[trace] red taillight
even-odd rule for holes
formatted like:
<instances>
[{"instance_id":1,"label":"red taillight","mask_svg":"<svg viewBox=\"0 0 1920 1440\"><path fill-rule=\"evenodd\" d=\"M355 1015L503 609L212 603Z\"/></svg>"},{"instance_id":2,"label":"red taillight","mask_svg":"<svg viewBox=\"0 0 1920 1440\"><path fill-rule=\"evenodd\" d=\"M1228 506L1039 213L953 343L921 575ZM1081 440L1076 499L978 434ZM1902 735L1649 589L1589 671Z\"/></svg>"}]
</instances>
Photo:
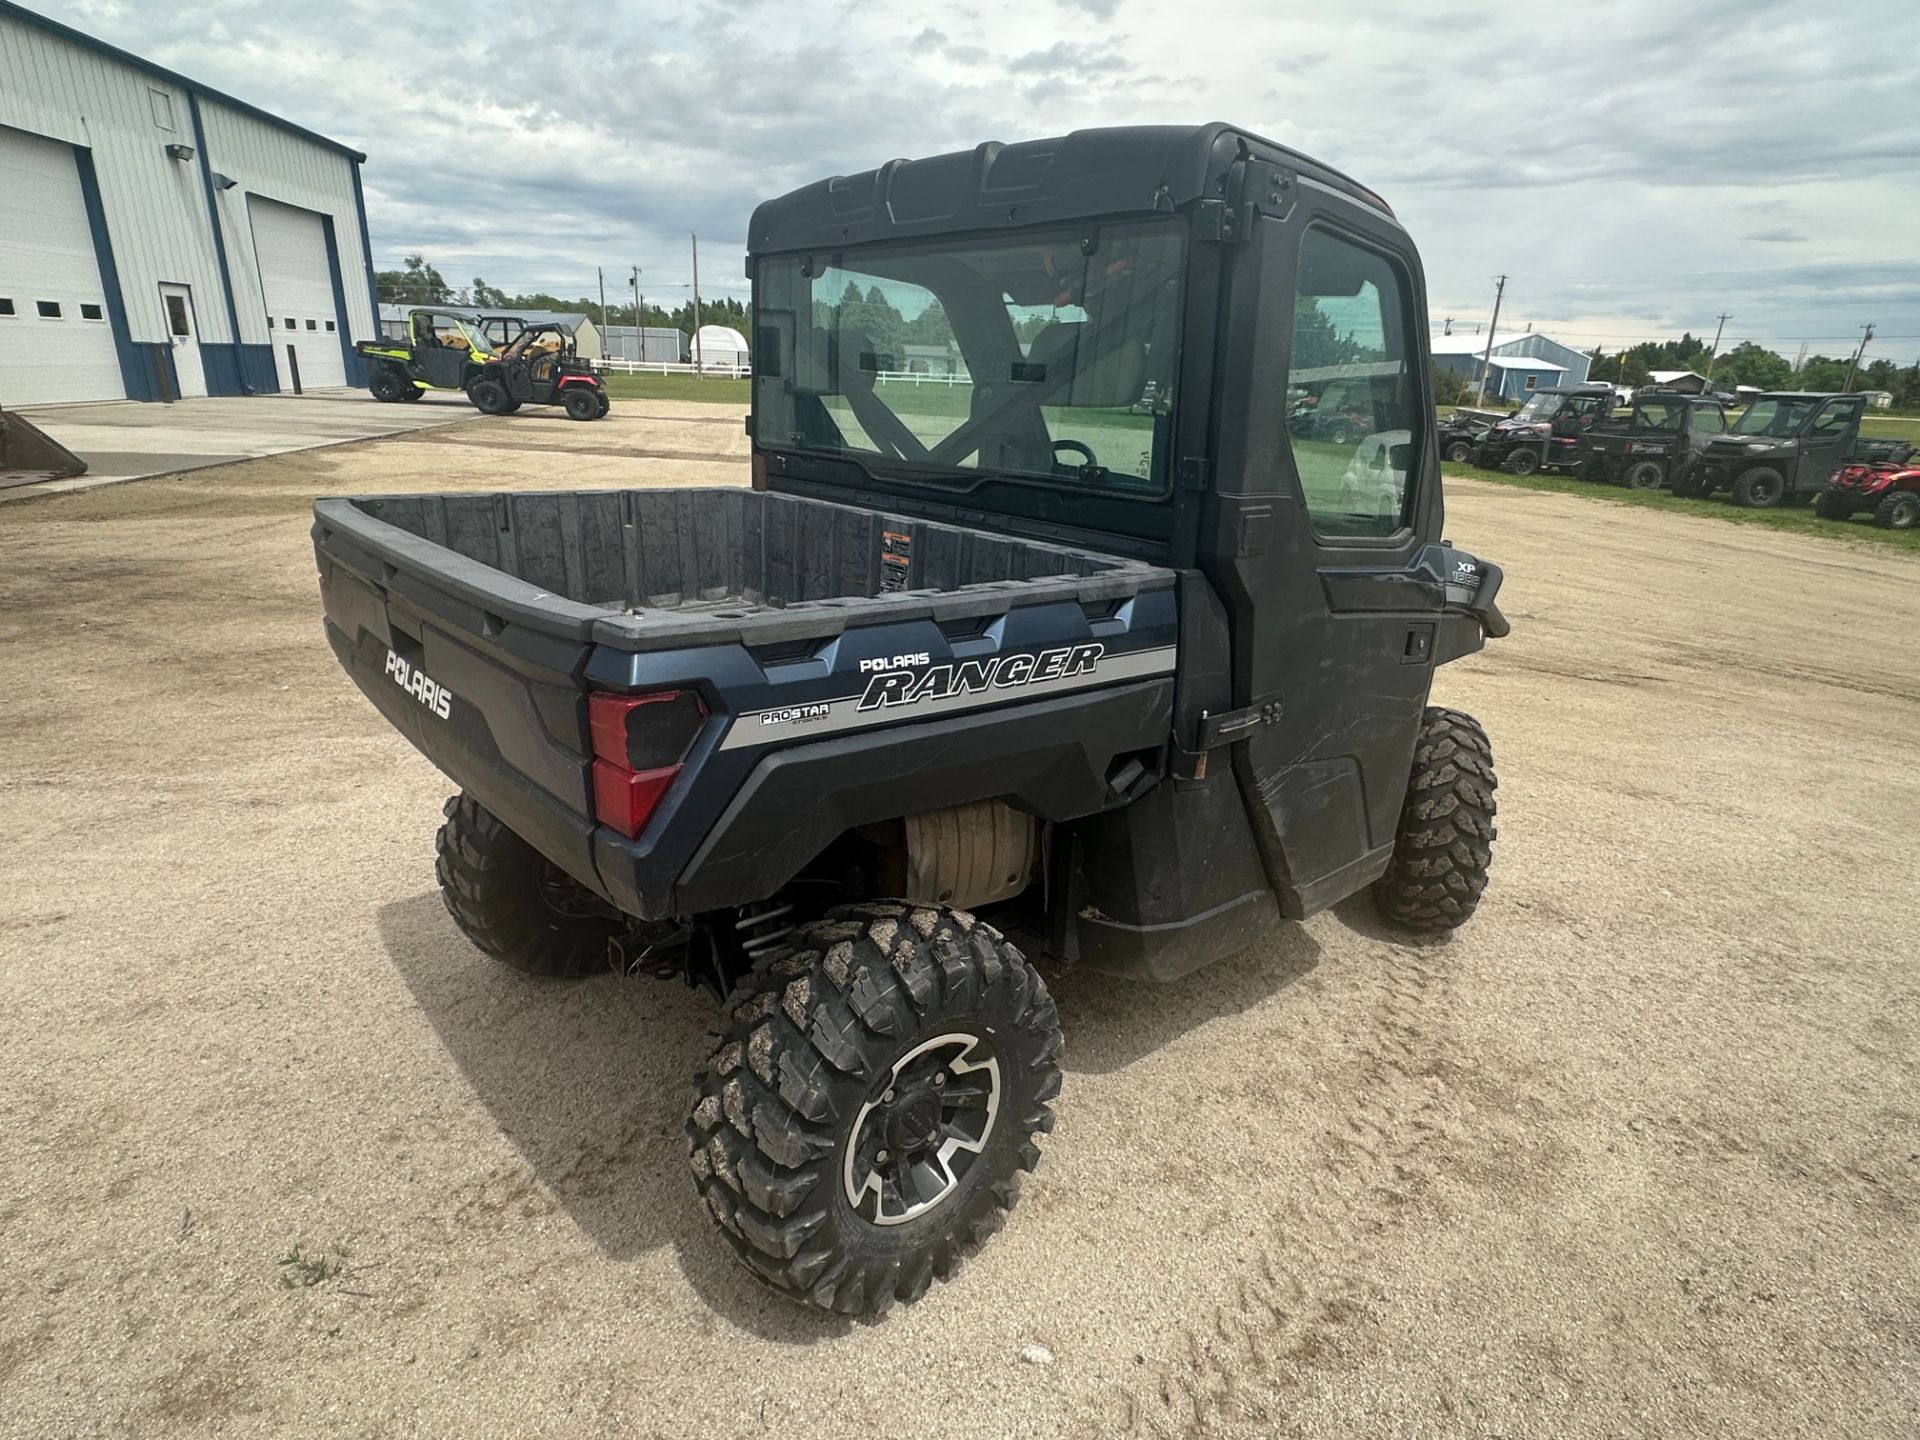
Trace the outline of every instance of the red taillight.
<instances>
[{"instance_id":1,"label":"red taillight","mask_svg":"<svg viewBox=\"0 0 1920 1440\"><path fill-rule=\"evenodd\" d=\"M589 717L592 748L594 804L597 821L631 839L639 836L679 771L708 714L698 696L690 691L665 691L640 695L590 694Z\"/></svg>"}]
</instances>

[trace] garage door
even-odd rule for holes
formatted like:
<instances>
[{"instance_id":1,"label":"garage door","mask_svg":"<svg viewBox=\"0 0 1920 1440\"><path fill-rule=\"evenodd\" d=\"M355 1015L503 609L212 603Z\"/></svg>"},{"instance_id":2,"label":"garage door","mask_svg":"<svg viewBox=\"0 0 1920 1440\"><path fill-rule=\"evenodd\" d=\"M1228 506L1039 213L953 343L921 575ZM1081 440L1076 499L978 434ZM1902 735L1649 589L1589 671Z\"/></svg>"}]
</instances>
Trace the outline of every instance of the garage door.
<instances>
[{"instance_id":1,"label":"garage door","mask_svg":"<svg viewBox=\"0 0 1920 1440\"><path fill-rule=\"evenodd\" d=\"M256 258L268 312L268 330L282 389L293 389L291 347L303 389L344 386L346 382L327 248L321 218L317 213L255 196L249 202Z\"/></svg>"},{"instance_id":2,"label":"garage door","mask_svg":"<svg viewBox=\"0 0 1920 1440\"><path fill-rule=\"evenodd\" d=\"M104 292L72 147L0 126L0 378L0 403L7 406L125 398L124 382L106 313Z\"/></svg>"}]
</instances>

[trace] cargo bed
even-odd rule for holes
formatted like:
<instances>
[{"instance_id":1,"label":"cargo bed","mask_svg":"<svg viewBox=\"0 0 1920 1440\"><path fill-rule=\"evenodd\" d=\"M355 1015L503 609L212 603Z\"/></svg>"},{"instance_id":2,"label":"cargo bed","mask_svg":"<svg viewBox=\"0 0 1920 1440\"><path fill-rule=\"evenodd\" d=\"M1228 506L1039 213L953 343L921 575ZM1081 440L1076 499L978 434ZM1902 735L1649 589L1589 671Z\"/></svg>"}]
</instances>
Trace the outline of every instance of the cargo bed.
<instances>
[{"instance_id":1,"label":"cargo bed","mask_svg":"<svg viewBox=\"0 0 1920 1440\"><path fill-rule=\"evenodd\" d=\"M313 532L330 645L360 690L433 764L558 866L635 916L687 914L762 897L838 832L897 813L908 780L927 808L1002 795L1054 820L1095 812L1127 798L1108 781L1116 756L1154 750L1168 737L1178 628L1174 572L1126 558L773 493L720 488L335 498L316 501ZM623 837L597 821L587 695L697 690L707 718L679 778L640 837Z\"/></svg>"},{"instance_id":2,"label":"cargo bed","mask_svg":"<svg viewBox=\"0 0 1920 1440\"><path fill-rule=\"evenodd\" d=\"M450 593L553 636L615 644L636 651L694 645L831 636L846 627L921 616L942 621L986 614L1007 606L1063 598L1099 604L1172 579L1166 570L1111 555L786 495L733 488L353 497L317 501L314 538L321 551L355 552L445 586Z\"/></svg>"}]
</instances>

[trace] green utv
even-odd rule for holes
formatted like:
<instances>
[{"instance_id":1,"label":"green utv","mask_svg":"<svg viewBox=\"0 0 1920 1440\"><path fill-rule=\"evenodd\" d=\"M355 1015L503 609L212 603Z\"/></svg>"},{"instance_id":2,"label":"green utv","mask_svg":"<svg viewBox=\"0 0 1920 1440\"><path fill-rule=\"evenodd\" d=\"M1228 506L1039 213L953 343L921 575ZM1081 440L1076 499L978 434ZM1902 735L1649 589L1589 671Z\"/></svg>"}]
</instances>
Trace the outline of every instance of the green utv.
<instances>
[{"instance_id":1,"label":"green utv","mask_svg":"<svg viewBox=\"0 0 1920 1440\"><path fill-rule=\"evenodd\" d=\"M484 329L479 316L466 312L423 307L408 311L408 338L359 341L354 349L369 362L369 391L381 402L417 401L427 389L464 391L482 373L496 347Z\"/></svg>"},{"instance_id":2,"label":"green utv","mask_svg":"<svg viewBox=\"0 0 1920 1440\"><path fill-rule=\"evenodd\" d=\"M1460 926L1481 902L1495 841L1495 779L1488 737L1469 715L1428 704L1434 670L1505 634L1498 568L1450 545L1445 534L1420 258L1381 198L1339 173L1238 127L1104 129L905 162L820 182L759 206L753 217L752 487L352 496L316 502L314 532L329 643L367 699L458 786L439 834L437 876L452 920L487 956L542 976L668 972L722 996L719 1040L697 1072L684 1152L700 1204L750 1270L782 1293L849 1314L916 1299L998 1229L1054 1120L1065 1038L1040 968L1082 966L1149 1008L1147 982L1174 981L1368 889L1387 920L1423 932ZM1341 385L1351 427L1289 427L1289 390ZM911 370L907 345L941 368Z\"/></svg>"}]
</instances>

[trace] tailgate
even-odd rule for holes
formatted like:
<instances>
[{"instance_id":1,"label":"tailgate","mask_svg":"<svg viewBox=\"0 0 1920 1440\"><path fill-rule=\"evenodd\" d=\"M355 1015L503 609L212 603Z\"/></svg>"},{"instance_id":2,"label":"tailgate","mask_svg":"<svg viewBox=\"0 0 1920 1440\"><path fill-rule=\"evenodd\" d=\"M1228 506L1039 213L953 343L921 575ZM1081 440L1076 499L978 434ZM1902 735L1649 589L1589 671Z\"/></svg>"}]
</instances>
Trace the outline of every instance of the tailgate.
<instances>
[{"instance_id":1,"label":"tailgate","mask_svg":"<svg viewBox=\"0 0 1920 1440\"><path fill-rule=\"evenodd\" d=\"M589 761L583 672L590 649L590 623L604 612L561 599L362 513L345 500L317 501L313 531L328 641L350 677L383 715L449 778L581 883L602 890L592 857Z\"/></svg>"}]
</instances>

